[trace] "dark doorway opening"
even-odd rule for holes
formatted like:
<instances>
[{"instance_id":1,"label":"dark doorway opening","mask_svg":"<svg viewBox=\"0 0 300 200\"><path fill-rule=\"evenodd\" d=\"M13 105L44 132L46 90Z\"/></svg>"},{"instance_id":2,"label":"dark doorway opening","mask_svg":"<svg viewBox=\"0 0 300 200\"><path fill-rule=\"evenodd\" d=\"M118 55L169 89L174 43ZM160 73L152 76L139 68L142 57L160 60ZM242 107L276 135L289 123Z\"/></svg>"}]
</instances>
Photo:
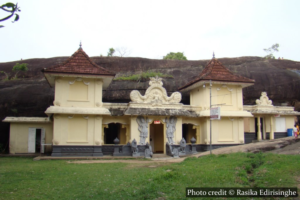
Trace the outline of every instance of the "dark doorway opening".
<instances>
[{"instance_id":1,"label":"dark doorway opening","mask_svg":"<svg viewBox=\"0 0 300 200\"><path fill-rule=\"evenodd\" d=\"M35 148L35 152L39 152L40 154L41 150L41 132L42 130L40 129L36 129L36 137Z\"/></svg>"},{"instance_id":2,"label":"dark doorway opening","mask_svg":"<svg viewBox=\"0 0 300 200\"><path fill-rule=\"evenodd\" d=\"M126 136L126 128L122 128L122 124L118 123L110 123L109 125L108 123L108 128L105 128L104 131L104 144L114 144L114 140L117 138L118 138L120 142L119 144L126 144L127 141L128 143Z\"/></svg>"},{"instance_id":3,"label":"dark doorway opening","mask_svg":"<svg viewBox=\"0 0 300 200\"><path fill-rule=\"evenodd\" d=\"M150 144L152 148L153 153L164 153L164 143L165 145L164 138L164 125L160 123L161 124L154 124L154 120L150 125Z\"/></svg>"},{"instance_id":4,"label":"dark doorway opening","mask_svg":"<svg viewBox=\"0 0 300 200\"><path fill-rule=\"evenodd\" d=\"M182 139L183 137L186 141L186 143L191 143L191 141L190 141L192 138L193 136L196 140L197 139L196 136L196 129L193 129L193 126L195 125L191 124L182 124Z\"/></svg>"}]
</instances>

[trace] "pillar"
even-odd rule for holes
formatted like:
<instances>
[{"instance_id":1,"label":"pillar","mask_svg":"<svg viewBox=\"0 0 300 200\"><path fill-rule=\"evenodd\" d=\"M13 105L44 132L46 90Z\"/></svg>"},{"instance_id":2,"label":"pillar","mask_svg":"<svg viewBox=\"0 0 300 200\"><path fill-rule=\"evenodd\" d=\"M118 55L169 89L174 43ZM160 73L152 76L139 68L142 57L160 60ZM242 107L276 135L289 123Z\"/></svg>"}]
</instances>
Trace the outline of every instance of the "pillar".
<instances>
[{"instance_id":1,"label":"pillar","mask_svg":"<svg viewBox=\"0 0 300 200\"><path fill-rule=\"evenodd\" d=\"M257 119L257 130L258 128L257 136L257 140L260 141L262 140L261 135L261 129L260 116L258 116Z\"/></svg>"},{"instance_id":2,"label":"pillar","mask_svg":"<svg viewBox=\"0 0 300 200\"><path fill-rule=\"evenodd\" d=\"M273 118L271 115L270 120L270 140L273 140L274 138L274 129Z\"/></svg>"},{"instance_id":3,"label":"pillar","mask_svg":"<svg viewBox=\"0 0 300 200\"><path fill-rule=\"evenodd\" d=\"M125 143L128 144L126 143L131 142L130 139L129 126L130 125L122 125L122 128L125 128L126 132L125 131L126 141Z\"/></svg>"},{"instance_id":4,"label":"pillar","mask_svg":"<svg viewBox=\"0 0 300 200\"><path fill-rule=\"evenodd\" d=\"M196 125L195 126L194 124L193 129L196 129L196 139L195 137L196 141L196 144L200 144L202 141L201 142L200 131L200 127Z\"/></svg>"},{"instance_id":5,"label":"pillar","mask_svg":"<svg viewBox=\"0 0 300 200\"><path fill-rule=\"evenodd\" d=\"M102 119L104 119L100 116L96 116L95 118L94 125L94 138L93 145L100 145L104 143L104 141L102 139L102 134L104 134L104 132L102 132Z\"/></svg>"},{"instance_id":6,"label":"pillar","mask_svg":"<svg viewBox=\"0 0 300 200\"><path fill-rule=\"evenodd\" d=\"M105 134L104 128L108 128L108 124L103 124L102 127L102 132L101 139L102 139L101 143L102 145L105 144L104 137L104 132Z\"/></svg>"},{"instance_id":7,"label":"pillar","mask_svg":"<svg viewBox=\"0 0 300 200\"><path fill-rule=\"evenodd\" d=\"M263 127L263 140L266 140L266 135L265 122L264 118L262 118L263 122L264 127L263 125L262 129Z\"/></svg>"}]
</instances>

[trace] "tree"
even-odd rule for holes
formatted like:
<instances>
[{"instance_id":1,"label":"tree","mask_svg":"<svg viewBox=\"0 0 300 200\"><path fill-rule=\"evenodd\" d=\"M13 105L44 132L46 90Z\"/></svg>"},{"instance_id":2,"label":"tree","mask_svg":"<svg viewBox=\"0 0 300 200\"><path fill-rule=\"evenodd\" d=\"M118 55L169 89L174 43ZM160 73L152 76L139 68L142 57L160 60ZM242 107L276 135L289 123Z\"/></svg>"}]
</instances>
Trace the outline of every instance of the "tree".
<instances>
[{"instance_id":1,"label":"tree","mask_svg":"<svg viewBox=\"0 0 300 200\"><path fill-rule=\"evenodd\" d=\"M1 4L0 9L6 12L8 12L11 14L1 19L0 18L0 22L2 22L9 19L15 15L15 17L13 21L11 22L15 22L19 20L19 15L15 13L17 12L21 12L20 7L19 9L18 4L11 3L7 3L2 5ZM0 25L0 28L5 27L2 25Z\"/></svg>"},{"instance_id":2,"label":"tree","mask_svg":"<svg viewBox=\"0 0 300 200\"><path fill-rule=\"evenodd\" d=\"M13 66L12 71L16 72L15 73L14 79L18 78L17 77L17 74L21 71L28 71L28 64L24 63L18 64L20 63L17 63ZM6 78L3 80L10 80L14 78L11 78L11 74L10 72L8 73L4 71L0 71L0 73L1 73L5 74Z\"/></svg>"},{"instance_id":3,"label":"tree","mask_svg":"<svg viewBox=\"0 0 300 200\"><path fill-rule=\"evenodd\" d=\"M17 63L16 66L15 64L12 70L12 71L16 72L14 78L17 78L17 74L21 71L28 71L28 67L26 66L29 64L23 63L21 64Z\"/></svg>"},{"instance_id":4,"label":"tree","mask_svg":"<svg viewBox=\"0 0 300 200\"><path fill-rule=\"evenodd\" d=\"M187 58L185 57L183 52L179 52L175 53L173 52L171 52L162 58L165 60L187 60Z\"/></svg>"},{"instance_id":5,"label":"tree","mask_svg":"<svg viewBox=\"0 0 300 200\"><path fill-rule=\"evenodd\" d=\"M278 43L277 43L273 45L269 48L265 49L262 49L267 53L269 54L264 57L267 59L275 59L275 56L273 54L274 52L278 52L279 50L278 51L279 45Z\"/></svg>"},{"instance_id":6,"label":"tree","mask_svg":"<svg viewBox=\"0 0 300 200\"><path fill-rule=\"evenodd\" d=\"M125 47L120 47L116 49L116 51L118 54L118 56L122 57L129 56L131 52L130 50L129 50Z\"/></svg>"},{"instance_id":7,"label":"tree","mask_svg":"<svg viewBox=\"0 0 300 200\"><path fill-rule=\"evenodd\" d=\"M112 57L115 52L115 49L114 48L110 48L107 54L108 57Z\"/></svg>"}]
</instances>

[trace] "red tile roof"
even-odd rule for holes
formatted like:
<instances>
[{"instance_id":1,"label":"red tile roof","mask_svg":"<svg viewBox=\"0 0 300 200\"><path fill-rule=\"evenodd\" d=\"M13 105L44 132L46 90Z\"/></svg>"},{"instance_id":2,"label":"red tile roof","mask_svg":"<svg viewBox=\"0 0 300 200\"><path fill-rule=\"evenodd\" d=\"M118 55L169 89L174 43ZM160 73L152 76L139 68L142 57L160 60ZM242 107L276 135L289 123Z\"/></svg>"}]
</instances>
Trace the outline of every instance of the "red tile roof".
<instances>
[{"instance_id":1,"label":"red tile roof","mask_svg":"<svg viewBox=\"0 0 300 200\"><path fill-rule=\"evenodd\" d=\"M223 66L221 62L214 58L213 58L203 70L196 79L195 79L191 81L185 85L179 88L179 90L182 90L200 81L204 80L208 80L225 82L229 82L248 83L253 83L256 81L239 75L236 75L231 72L224 66Z\"/></svg>"},{"instance_id":2,"label":"red tile roof","mask_svg":"<svg viewBox=\"0 0 300 200\"><path fill-rule=\"evenodd\" d=\"M77 74L86 74L99 75L103 75L114 76L115 74L99 66L92 61L89 57L83 50L82 48L79 48L73 55L62 64L57 65L49 68L44 69L43 72L47 73L47 72L51 73L52 72L56 73Z\"/></svg>"}]
</instances>

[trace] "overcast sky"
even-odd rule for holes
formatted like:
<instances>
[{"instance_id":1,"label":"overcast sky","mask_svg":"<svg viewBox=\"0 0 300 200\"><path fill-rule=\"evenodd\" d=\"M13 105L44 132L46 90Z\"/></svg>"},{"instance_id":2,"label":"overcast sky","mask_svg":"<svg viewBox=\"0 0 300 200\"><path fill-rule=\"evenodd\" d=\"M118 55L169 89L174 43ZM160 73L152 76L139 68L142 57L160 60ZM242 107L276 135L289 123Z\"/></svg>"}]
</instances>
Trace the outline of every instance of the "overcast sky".
<instances>
[{"instance_id":1,"label":"overcast sky","mask_svg":"<svg viewBox=\"0 0 300 200\"><path fill-rule=\"evenodd\" d=\"M187 0L183 1L169 0L82 0L18 0L21 9L19 21L14 23L10 20L1 24L6 26L0 29L0 62L5 62L33 58L47 58L61 56L71 56L78 48L81 40L84 51L91 57L102 55L106 56L109 48L126 48L130 57L139 57L160 59L169 52L184 52L188 60L211 59L214 50L217 58L248 56L265 56L263 49L271 46L276 43L280 45L279 52L274 54L276 57L299 61L300 33L300 0L294 0ZM14 2L14 0L0 0L1 5L7 2ZM0 11L0 18L7 16L4 12Z\"/></svg>"}]
</instances>

